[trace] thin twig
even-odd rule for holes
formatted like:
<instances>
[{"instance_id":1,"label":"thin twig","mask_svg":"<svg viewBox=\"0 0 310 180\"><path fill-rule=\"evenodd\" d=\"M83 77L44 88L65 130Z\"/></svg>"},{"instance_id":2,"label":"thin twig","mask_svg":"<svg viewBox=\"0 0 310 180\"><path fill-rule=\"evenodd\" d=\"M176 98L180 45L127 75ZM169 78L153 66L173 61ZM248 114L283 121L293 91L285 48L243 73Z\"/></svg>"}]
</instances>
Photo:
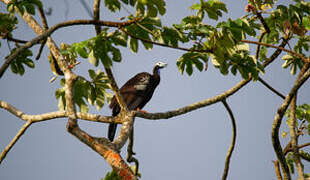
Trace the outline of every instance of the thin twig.
<instances>
[{"instance_id":1,"label":"thin twig","mask_svg":"<svg viewBox=\"0 0 310 180\"><path fill-rule=\"evenodd\" d=\"M236 141L237 132L235 119L232 111L228 104L227 105L226 99L223 99L222 102L229 114L231 120L232 126L232 137L231 144L227 153L225 160L225 166L224 171L222 176L222 180L226 180L228 173L229 169L230 159L234 149Z\"/></svg>"},{"instance_id":2,"label":"thin twig","mask_svg":"<svg viewBox=\"0 0 310 180\"><path fill-rule=\"evenodd\" d=\"M20 43L24 44L28 42L29 41L17 39L9 36L6 36L1 38L6 39L9 41L16 42L16 43Z\"/></svg>"},{"instance_id":3,"label":"thin twig","mask_svg":"<svg viewBox=\"0 0 310 180\"><path fill-rule=\"evenodd\" d=\"M283 99L285 99L285 96L271 86L260 77L259 76L258 80L269 89Z\"/></svg>"},{"instance_id":4,"label":"thin twig","mask_svg":"<svg viewBox=\"0 0 310 180\"><path fill-rule=\"evenodd\" d=\"M6 147L1 153L0 156L0 165L2 162L5 158L7 154L15 144L28 128L32 123L32 121L30 120L26 122L21 128L16 135Z\"/></svg>"},{"instance_id":5,"label":"thin twig","mask_svg":"<svg viewBox=\"0 0 310 180\"><path fill-rule=\"evenodd\" d=\"M45 31L48 30L48 25L44 10L43 9L42 7L38 6L38 8L41 19L43 27L43 28ZM35 59L37 60L40 59L41 54L43 50L47 40L47 38L43 40L40 47L37 55Z\"/></svg>"},{"instance_id":6,"label":"thin twig","mask_svg":"<svg viewBox=\"0 0 310 180\"><path fill-rule=\"evenodd\" d=\"M171 46L167 44L161 43L146 39L141 38L136 36L132 34L131 34L123 28L119 28L120 30L129 36L135 39L137 39L147 43L151 43L152 44L164 47L186 51L194 52L207 53L211 53L214 51L210 49L203 50L191 49L192 48L177 47Z\"/></svg>"},{"instance_id":7,"label":"thin twig","mask_svg":"<svg viewBox=\"0 0 310 180\"><path fill-rule=\"evenodd\" d=\"M259 12L255 10L254 12L257 16L261 22L265 30L268 34L270 33L270 29L267 24L263 17L262 18L261 12Z\"/></svg>"}]
</instances>

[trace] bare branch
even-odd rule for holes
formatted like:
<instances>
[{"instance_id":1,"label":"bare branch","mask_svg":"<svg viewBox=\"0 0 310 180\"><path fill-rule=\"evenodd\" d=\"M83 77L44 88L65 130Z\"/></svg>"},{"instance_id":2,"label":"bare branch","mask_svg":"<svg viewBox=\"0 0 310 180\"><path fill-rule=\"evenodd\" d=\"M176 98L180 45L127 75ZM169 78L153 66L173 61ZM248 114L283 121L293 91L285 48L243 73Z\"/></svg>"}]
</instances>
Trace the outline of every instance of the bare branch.
<instances>
[{"instance_id":1,"label":"bare branch","mask_svg":"<svg viewBox=\"0 0 310 180\"><path fill-rule=\"evenodd\" d=\"M275 93L276 94L283 99L285 99L285 96L271 86L260 77L259 76L258 80L269 89Z\"/></svg>"},{"instance_id":2,"label":"bare branch","mask_svg":"<svg viewBox=\"0 0 310 180\"><path fill-rule=\"evenodd\" d=\"M231 144L227 153L225 160L225 166L224 171L222 176L222 180L226 180L228 175L230 159L234 149L236 141L237 132L235 119L232 111L228 104L227 103L225 98L222 102L229 114L232 124L232 139Z\"/></svg>"},{"instance_id":3,"label":"bare branch","mask_svg":"<svg viewBox=\"0 0 310 180\"><path fill-rule=\"evenodd\" d=\"M32 115L26 114L8 103L0 100L0 108L3 108L22 120L27 121L32 121L32 123L35 123L54 119L59 118L63 118L68 117L66 111L58 111L40 114L38 115ZM110 122L121 124L123 121L121 119L112 117L110 116L106 116L94 114L78 112L77 111L76 115L78 119L80 119L94 122L107 123L112 123Z\"/></svg>"},{"instance_id":4,"label":"bare branch","mask_svg":"<svg viewBox=\"0 0 310 180\"><path fill-rule=\"evenodd\" d=\"M28 128L32 123L32 121L27 121L21 128L16 135L6 147L1 153L0 156L0 165L4 159L5 158L7 154L15 144Z\"/></svg>"}]
</instances>

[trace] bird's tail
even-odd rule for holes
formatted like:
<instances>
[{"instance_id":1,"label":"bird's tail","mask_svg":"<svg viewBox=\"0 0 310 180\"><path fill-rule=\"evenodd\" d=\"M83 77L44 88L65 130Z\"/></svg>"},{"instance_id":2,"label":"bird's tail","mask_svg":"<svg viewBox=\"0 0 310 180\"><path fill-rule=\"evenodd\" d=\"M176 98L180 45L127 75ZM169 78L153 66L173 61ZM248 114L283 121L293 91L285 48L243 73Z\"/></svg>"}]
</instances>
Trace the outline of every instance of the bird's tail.
<instances>
[{"instance_id":1,"label":"bird's tail","mask_svg":"<svg viewBox=\"0 0 310 180\"><path fill-rule=\"evenodd\" d=\"M108 133L108 137L111 142L114 140L115 135L117 127L117 124L115 123L110 123L109 126Z\"/></svg>"}]
</instances>

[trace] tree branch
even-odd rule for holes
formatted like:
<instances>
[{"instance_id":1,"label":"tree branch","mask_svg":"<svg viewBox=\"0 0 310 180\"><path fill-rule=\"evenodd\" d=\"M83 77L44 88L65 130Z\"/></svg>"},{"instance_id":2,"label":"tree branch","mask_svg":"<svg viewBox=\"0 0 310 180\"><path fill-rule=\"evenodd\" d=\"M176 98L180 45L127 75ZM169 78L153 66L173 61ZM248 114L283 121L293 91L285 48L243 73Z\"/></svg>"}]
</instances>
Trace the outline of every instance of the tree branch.
<instances>
[{"instance_id":1,"label":"tree branch","mask_svg":"<svg viewBox=\"0 0 310 180\"><path fill-rule=\"evenodd\" d=\"M1 153L0 156L0 166L2 162L5 158L7 154L15 144L28 128L32 123L32 121L30 120L26 122L21 128L16 135L6 147Z\"/></svg>"},{"instance_id":2,"label":"tree branch","mask_svg":"<svg viewBox=\"0 0 310 180\"><path fill-rule=\"evenodd\" d=\"M226 180L228 175L230 159L234 149L236 141L237 132L235 120L233 113L231 109L227 103L225 98L222 102L229 114L232 124L232 139L231 144L227 153L225 161L225 166L224 171L222 176L222 180Z\"/></svg>"},{"instance_id":3,"label":"tree branch","mask_svg":"<svg viewBox=\"0 0 310 180\"><path fill-rule=\"evenodd\" d=\"M282 180L282 177L279 165L279 161L273 161L275 169L275 172L278 180Z\"/></svg>"},{"instance_id":4,"label":"tree branch","mask_svg":"<svg viewBox=\"0 0 310 180\"><path fill-rule=\"evenodd\" d=\"M46 17L44 11L42 7L38 6L39 13L41 18L42 24L45 31L48 30L48 26ZM36 60L40 59L41 54L46 43L47 39L47 38L43 40L39 49L38 53L36 57Z\"/></svg>"},{"instance_id":5,"label":"tree branch","mask_svg":"<svg viewBox=\"0 0 310 180\"><path fill-rule=\"evenodd\" d=\"M66 111L58 111L40 114L38 115L32 115L26 114L8 103L0 100L0 108L2 108L8 111L17 117L24 121L27 121L31 120L33 124L34 123L50 120L58 118L63 118L68 117ZM107 123L116 123L120 124L124 122L121 119L112 117L110 116L106 116L94 114L78 112L77 111L76 115L78 119L90 121L94 122Z\"/></svg>"},{"instance_id":6,"label":"tree branch","mask_svg":"<svg viewBox=\"0 0 310 180\"><path fill-rule=\"evenodd\" d=\"M285 96L271 86L260 77L259 76L258 80L269 89L283 99L285 99Z\"/></svg>"},{"instance_id":7,"label":"tree branch","mask_svg":"<svg viewBox=\"0 0 310 180\"><path fill-rule=\"evenodd\" d=\"M304 177L304 173L303 166L300 159L298 151L298 138L296 134L296 108L297 90L295 94L296 95L294 95L290 104L290 113L288 122L289 130L291 138L291 144L293 152L293 159L295 163L299 178L303 178Z\"/></svg>"},{"instance_id":8,"label":"tree branch","mask_svg":"<svg viewBox=\"0 0 310 180\"><path fill-rule=\"evenodd\" d=\"M279 129L281 125L282 119L287 108L291 101L293 97L296 93L297 91L309 77L310 76L309 63L308 63L306 64L305 64L300 74L298 76L302 78L297 78L291 90L278 110L273 123L272 126L272 144L278 159L283 170L284 179L286 179L290 180L291 178L288 166L286 162L285 157L283 153L279 138ZM307 69L307 70L302 76L301 73L305 70L303 69Z\"/></svg>"}]
</instances>

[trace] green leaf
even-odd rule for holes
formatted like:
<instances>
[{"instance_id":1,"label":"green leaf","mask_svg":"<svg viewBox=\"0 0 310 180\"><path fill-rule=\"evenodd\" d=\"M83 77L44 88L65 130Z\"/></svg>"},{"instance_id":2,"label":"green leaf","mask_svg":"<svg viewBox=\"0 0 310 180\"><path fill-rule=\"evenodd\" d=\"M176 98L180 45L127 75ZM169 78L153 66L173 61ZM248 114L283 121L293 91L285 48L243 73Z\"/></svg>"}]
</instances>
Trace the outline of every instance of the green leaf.
<instances>
[{"instance_id":1,"label":"green leaf","mask_svg":"<svg viewBox=\"0 0 310 180\"><path fill-rule=\"evenodd\" d=\"M88 61L93 65L97 67L99 62L99 61L94 55L94 51L93 50L89 53L88 57Z\"/></svg>"},{"instance_id":2,"label":"green leaf","mask_svg":"<svg viewBox=\"0 0 310 180\"><path fill-rule=\"evenodd\" d=\"M84 58L88 58L88 54L86 48L84 47L77 46L76 50L81 57Z\"/></svg>"},{"instance_id":3,"label":"green leaf","mask_svg":"<svg viewBox=\"0 0 310 180\"><path fill-rule=\"evenodd\" d=\"M121 6L119 1L117 0L104 0L104 3L105 5L109 10L113 12L118 11L119 11Z\"/></svg>"},{"instance_id":4,"label":"green leaf","mask_svg":"<svg viewBox=\"0 0 310 180\"><path fill-rule=\"evenodd\" d=\"M137 53L138 49L138 43L137 39L133 38L130 38L129 41L129 46L132 52Z\"/></svg>"},{"instance_id":5,"label":"green leaf","mask_svg":"<svg viewBox=\"0 0 310 180\"><path fill-rule=\"evenodd\" d=\"M307 17L303 17L302 21L304 26L307 30L310 30L310 18L308 15Z\"/></svg>"},{"instance_id":6,"label":"green leaf","mask_svg":"<svg viewBox=\"0 0 310 180\"><path fill-rule=\"evenodd\" d=\"M33 68L35 67L35 65L33 61L31 59L27 58L24 62L28 67Z\"/></svg>"},{"instance_id":7,"label":"green leaf","mask_svg":"<svg viewBox=\"0 0 310 180\"><path fill-rule=\"evenodd\" d=\"M90 78L94 80L96 77L97 76L94 70L90 69L88 71L90 77L92 77Z\"/></svg>"},{"instance_id":8,"label":"green leaf","mask_svg":"<svg viewBox=\"0 0 310 180\"><path fill-rule=\"evenodd\" d=\"M35 15L35 8L32 4L28 3L27 3L23 6L25 6L26 10L29 14Z\"/></svg>"},{"instance_id":9,"label":"green leaf","mask_svg":"<svg viewBox=\"0 0 310 180\"><path fill-rule=\"evenodd\" d=\"M193 72L193 68L191 63L187 61L185 62L186 66L186 71L189 76L191 76Z\"/></svg>"}]
</instances>

